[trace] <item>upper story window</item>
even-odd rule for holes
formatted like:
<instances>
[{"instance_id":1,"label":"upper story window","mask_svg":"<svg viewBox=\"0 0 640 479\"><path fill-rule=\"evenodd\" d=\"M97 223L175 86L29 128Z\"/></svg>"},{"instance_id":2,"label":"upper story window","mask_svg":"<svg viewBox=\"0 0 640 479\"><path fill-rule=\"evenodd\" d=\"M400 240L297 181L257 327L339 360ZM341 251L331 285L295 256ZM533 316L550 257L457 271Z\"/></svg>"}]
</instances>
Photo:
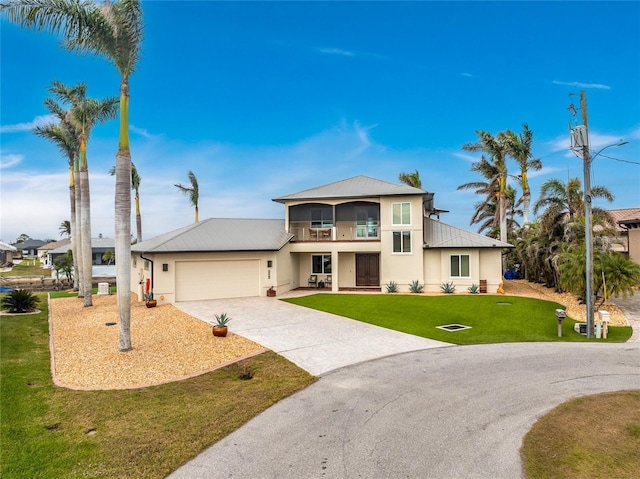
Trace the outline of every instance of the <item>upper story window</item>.
<instances>
[{"instance_id":1,"label":"upper story window","mask_svg":"<svg viewBox=\"0 0 640 479\"><path fill-rule=\"evenodd\" d=\"M329 228L333 226L333 212L331 208L312 208L311 211L311 228Z\"/></svg>"},{"instance_id":2,"label":"upper story window","mask_svg":"<svg viewBox=\"0 0 640 479\"><path fill-rule=\"evenodd\" d=\"M408 202L403 202L401 203L392 203L392 225L411 225L411 204Z\"/></svg>"}]
</instances>

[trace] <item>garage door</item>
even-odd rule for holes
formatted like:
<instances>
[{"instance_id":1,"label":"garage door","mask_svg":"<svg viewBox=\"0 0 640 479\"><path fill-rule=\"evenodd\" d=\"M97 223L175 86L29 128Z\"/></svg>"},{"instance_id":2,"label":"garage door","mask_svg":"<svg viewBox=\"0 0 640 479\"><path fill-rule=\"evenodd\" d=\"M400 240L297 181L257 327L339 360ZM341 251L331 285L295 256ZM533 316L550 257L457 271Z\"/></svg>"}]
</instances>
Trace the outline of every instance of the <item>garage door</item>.
<instances>
[{"instance_id":1,"label":"garage door","mask_svg":"<svg viewBox=\"0 0 640 479\"><path fill-rule=\"evenodd\" d=\"M219 260L217 261L176 262L176 301L183 301L242 297L259 296L259 260Z\"/></svg>"}]
</instances>

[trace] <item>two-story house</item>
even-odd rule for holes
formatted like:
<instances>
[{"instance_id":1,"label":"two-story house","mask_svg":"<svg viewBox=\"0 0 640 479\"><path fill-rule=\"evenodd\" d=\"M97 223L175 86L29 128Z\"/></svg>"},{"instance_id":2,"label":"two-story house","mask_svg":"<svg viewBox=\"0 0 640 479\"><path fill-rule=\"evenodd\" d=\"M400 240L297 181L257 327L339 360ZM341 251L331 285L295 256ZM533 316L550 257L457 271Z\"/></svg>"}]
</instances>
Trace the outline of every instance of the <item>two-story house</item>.
<instances>
[{"instance_id":1,"label":"two-story house","mask_svg":"<svg viewBox=\"0 0 640 479\"><path fill-rule=\"evenodd\" d=\"M439 291L443 282L454 282L459 292L474 284L487 284L487 291L495 291L502 278L501 251L512 246L491 238L447 225L431 217L439 211L433 208L433 195L420 189L391 183L364 176L358 176L274 199L285 207L285 220L257 219L208 219L132 246L132 291L140 297L147 278L151 279L156 299L167 302L266 295L270 287L281 293L302 287L322 287L326 290L363 290L386 291L385 285L395 281L401 291L408 291L410 283L417 280L428 291Z\"/></svg>"}]
</instances>

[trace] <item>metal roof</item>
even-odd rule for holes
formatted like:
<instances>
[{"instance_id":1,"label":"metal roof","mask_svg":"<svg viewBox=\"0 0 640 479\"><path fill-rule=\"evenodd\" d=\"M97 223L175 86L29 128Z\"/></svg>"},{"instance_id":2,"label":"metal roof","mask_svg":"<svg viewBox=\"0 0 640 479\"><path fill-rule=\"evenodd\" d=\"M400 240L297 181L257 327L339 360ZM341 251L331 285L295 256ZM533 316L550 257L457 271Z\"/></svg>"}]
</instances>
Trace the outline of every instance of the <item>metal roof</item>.
<instances>
[{"instance_id":1,"label":"metal roof","mask_svg":"<svg viewBox=\"0 0 640 479\"><path fill-rule=\"evenodd\" d=\"M9 251L17 251L17 248L13 246L3 242L0 242L0 250Z\"/></svg>"},{"instance_id":2,"label":"metal roof","mask_svg":"<svg viewBox=\"0 0 640 479\"><path fill-rule=\"evenodd\" d=\"M294 237L285 231L284 219L245 219L223 218L210 218L131 246L131 251L145 253L192 252L238 251L275 251L279 250Z\"/></svg>"},{"instance_id":3,"label":"metal roof","mask_svg":"<svg viewBox=\"0 0 640 479\"><path fill-rule=\"evenodd\" d=\"M115 240L111 238L91 238L91 245L92 249L99 248L109 248L113 250L115 247ZM49 253L56 254L64 254L72 248L70 242L49 251Z\"/></svg>"},{"instance_id":4,"label":"metal roof","mask_svg":"<svg viewBox=\"0 0 640 479\"><path fill-rule=\"evenodd\" d=\"M388 196L411 195L423 195L427 192L421 189L402 184L402 185L392 183L376 179L366 176L361 175L320 186L277 198L272 200L281 203L293 200L308 200L336 198L358 198Z\"/></svg>"},{"instance_id":5,"label":"metal roof","mask_svg":"<svg viewBox=\"0 0 640 479\"><path fill-rule=\"evenodd\" d=\"M513 248L511 244L502 242L496 239L449 225L429 218L425 218L424 244L424 248Z\"/></svg>"}]
</instances>

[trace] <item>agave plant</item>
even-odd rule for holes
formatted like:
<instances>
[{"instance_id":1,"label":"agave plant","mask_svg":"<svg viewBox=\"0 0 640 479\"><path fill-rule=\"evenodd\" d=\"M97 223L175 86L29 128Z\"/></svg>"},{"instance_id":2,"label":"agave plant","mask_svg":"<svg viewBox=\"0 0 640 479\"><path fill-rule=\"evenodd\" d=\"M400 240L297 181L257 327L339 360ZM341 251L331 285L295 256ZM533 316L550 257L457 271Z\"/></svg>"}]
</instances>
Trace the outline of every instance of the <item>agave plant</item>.
<instances>
[{"instance_id":1,"label":"agave plant","mask_svg":"<svg viewBox=\"0 0 640 479\"><path fill-rule=\"evenodd\" d=\"M386 289L388 293L394 293L398 292L398 286L396 282L395 281L391 281L387 284L386 285Z\"/></svg>"},{"instance_id":2,"label":"agave plant","mask_svg":"<svg viewBox=\"0 0 640 479\"><path fill-rule=\"evenodd\" d=\"M216 323L216 327L225 327L227 324L232 318L231 318L226 314L228 313L223 313L219 315L215 313Z\"/></svg>"},{"instance_id":3,"label":"agave plant","mask_svg":"<svg viewBox=\"0 0 640 479\"><path fill-rule=\"evenodd\" d=\"M422 293L423 291L424 285L420 284L418 280L415 280L410 283L409 288L410 292L413 293Z\"/></svg>"},{"instance_id":4,"label":"agave plant","mask_svg":"<svg viewBox=\"0 0 640 479\"><path fill-rule=\"evenodd\" d=\"M478 284L473 283L468 289L469 293L474 294L478 294L479 292L479 288Z\"/></svg>"},{"instance_id":5,"label":"agave plant","mask_svg":"<svg viewBox=\"0 0 640 479\"><path fill-rule=\"evenodd\" d=\"M35 311L37 303L41 300L35 295L28 290L18 289L8 293L2 300L2 308L5 309L11 313L23 313Z\"/></svg>"},{"instance_id":6,"label":"agave plant","mask_svg":"<svg viewBox=\"0 0 640 479\"><path fill-rule=\"evenodd\" d=\"M446 283L442 283L440 288L443 293L450 294L455 293L455 286L453 282L450 282Z\"/></svg>"}]
</instances>

